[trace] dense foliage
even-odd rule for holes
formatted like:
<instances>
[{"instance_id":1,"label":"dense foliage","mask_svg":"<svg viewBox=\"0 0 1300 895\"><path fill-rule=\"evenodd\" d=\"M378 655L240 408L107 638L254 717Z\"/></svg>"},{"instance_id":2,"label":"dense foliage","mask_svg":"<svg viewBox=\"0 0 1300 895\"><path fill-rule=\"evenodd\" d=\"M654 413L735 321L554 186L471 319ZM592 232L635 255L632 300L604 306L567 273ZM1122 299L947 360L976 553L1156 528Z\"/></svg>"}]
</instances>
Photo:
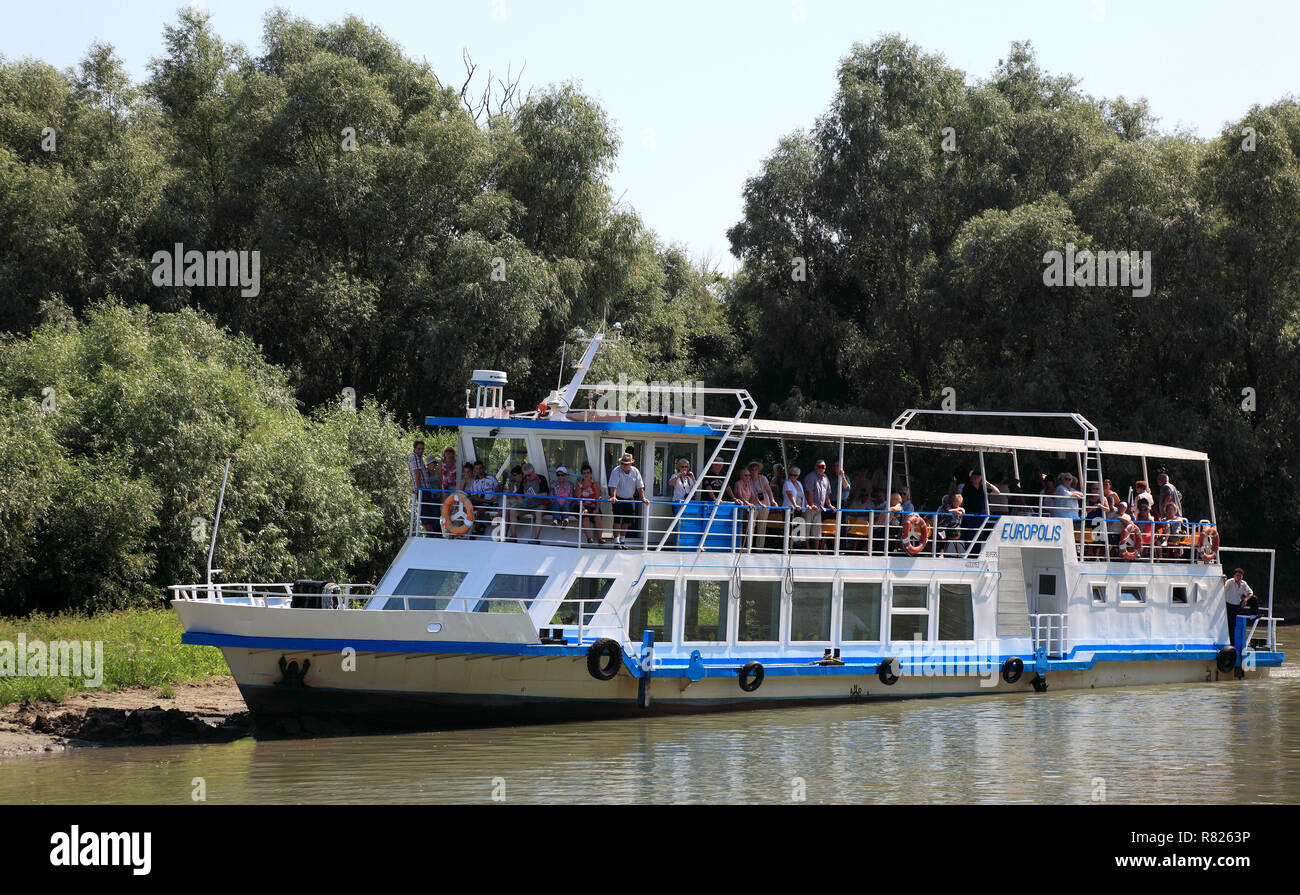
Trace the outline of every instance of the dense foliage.
<instances>
[{"instance_id":1,"label":"dense foliage","mask_svg":"<svg viewBox=\"0 0 1300 895\"><path fill-rule=\"evenodd\" d=\"M1029 46L1016 44L986 79L974 79L896 36L854 46L841 63L833 102L818 120L781 140L744 189L745 215L728 233L742 268L727 280L659 241L608 189L620 141L605 111L571 83L474 105L455 79L407 57L386 35L354 18L323 27L276 10L267 17L260 55L221 40L200 11L182 10L144 84L133 84L110 47L94 44L74 72L30 60L0 60L0 331L0 491L0 611L114 605L157 596L158 586L200 577L206 546L192 536L193 520L209 518L223 456L238 456L219 563L249 579L372 573L404 529L406 432L427 413L455 413L473 366L507 370L516 396L535 401L553 387L566 334L618 319L628 335L596 373L747 386L767 414L882 423L907 406L937 407L946 388L962 408L1082 411L1111 436L1205 448L1216 463L1218 510L1228 541L1289 547L1283 564L1295 570L1300 479L1292 433L1300 428L1300 110L1294 98L1251 109L1212 139L1159 131L1146 102L1088 97L1073 79L1042 72ZM1152 253L1151 289L1044 286L1045 252L1081 249ZM190 251L260 251L260 287L155 285L153 254L180 244ZM350 386L361 398L358 413L340 410L338 394Z\"/></svg>"},{"instance_id":2,"label":"dense foliage","mask_svg":"<svg viewBox=\"0 0 1300 895\"><path fill-rule=\"evenodd\" d=\"M305 416L298 411L284 372L263 360L249 339L229 336L193 309L164 315L112 302L89 305L81 322L66 314L40 326L27 337L0 340L0 516L0 612L74 608L103 609L156 600L165 585L203 580L215 503L227 451L235 453L215 560L243 580L287 580L301 576L373 580L377 563L400 545L408 512L405 463L409 434L370 402L350 411L339 402ZM41 407L25 397L43 393Z\"/></svg>"}]
</instances>

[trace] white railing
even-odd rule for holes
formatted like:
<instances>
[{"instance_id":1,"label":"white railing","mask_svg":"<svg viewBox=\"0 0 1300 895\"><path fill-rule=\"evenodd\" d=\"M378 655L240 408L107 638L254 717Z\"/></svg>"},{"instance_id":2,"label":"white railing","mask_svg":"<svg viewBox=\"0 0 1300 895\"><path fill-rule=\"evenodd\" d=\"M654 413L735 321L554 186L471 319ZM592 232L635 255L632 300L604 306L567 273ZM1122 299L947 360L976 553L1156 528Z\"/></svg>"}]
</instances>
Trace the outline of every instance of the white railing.
<instances>
[{"instance_id":1,"label":"white railing","mask_svg":"<svg viewBox=\"0 0 1300 895\"><path fill-rule=\"evenodd\" d=\"M1035 653L1040 647L1045 649L1047 657L1062 658L1068 655L1070 647L1068 636L1068 613L1030 613L1029 618Z\"/></svg>"},{"instance_id":2,"label":"white railing","mask_svg":"<svg viewBox=\"0 0 1300 895\"><path fill-rule=\"evenodd\" d=\"M380 610L405 611L441 611L477 613L529 614L535 603L554 601L519 597L404 595L374 594L372 584L340 584L338 592L294 594L292 583L211 583L169 587L173 600L245 605L274 609L292 608L293 599L319 600L318 607L330 610L367 610L375 599L385 601ZM602 599L573 600L565 599L559 601L546 626L562 628L566 637L575 634L578 644L590 636L610 636L621 640L624 620Z\"/></svg>"}]
</instances>

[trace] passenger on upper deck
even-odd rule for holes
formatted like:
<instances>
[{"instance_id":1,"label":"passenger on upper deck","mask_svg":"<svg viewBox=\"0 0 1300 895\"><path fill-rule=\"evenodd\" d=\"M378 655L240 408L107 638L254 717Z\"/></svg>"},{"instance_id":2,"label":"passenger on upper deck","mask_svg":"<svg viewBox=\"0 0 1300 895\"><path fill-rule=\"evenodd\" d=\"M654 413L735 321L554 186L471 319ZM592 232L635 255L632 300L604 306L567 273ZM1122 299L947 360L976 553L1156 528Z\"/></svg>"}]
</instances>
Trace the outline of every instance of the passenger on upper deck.
<instances>
[{"instance_id":1,"label":"passenger on upper deck","mask_svg":"<svg viewBox=\"0 0 1300 895\"><path fill-rule=\"evenodd\" d=\"M1167 516L1167 507L1172 501L1176 517L1182 515L1181 506L1181 494L1169 479L1169 475L1162 469L1157 476L1158 491L1157 496L1157 503L1163 515Z\"/></svg>"},{"instance_id":2,"label":"passenger on upper deck","mask_svg":"<svg viewBox=\"0 0 1300 895\"><path fill-rule=\"evenodd\" d=\"M570 519L570 504L576 493L575 483L570 478L566 466L561 465L554 470L556 480L551 487L552 501L552 510L551 514L552 522L561 527L567 527Z\"/></svg>"},{"instance_id":3,"label":"passenger on upper deck","mask_svg":"<svg viewBox=\"0 0 1300 895\"><path fill-rule=\"evenodd\" d=\"M457 490L459 468L457 464L455 448L448 446L443 450L441 462L437 466L437 484L433 486L444 492L449 492ZM438 500L444 499L448 495L444 493L439 495Z\"/></svg>"},{"instance_id":4,"label":"passenger on upper deck","mask_svg":"<svg viewBox=\"0 0 1300 895\"><path fill-rule=\"evenodd\" d=\"M1135 507L1145 500L1145 501L1152 510L1156 505L1154 496L1151 492L1148 483L1144 480L1137 480L1134 485L1134 494L1131 504Z\"/></svg>"},{"instance_id":5,"label":"passenger on upper deck","mask_svg":"<svg viewBox=\"0 0 1300 895\"><path fill-rule=\"evenodd\" d=\"M782 503L786 477L784 465L780 463L773 463L773 472L769 484L772 492L775 498L774 504L778 506Z\"/></svg>"},{"instance_id":6,"label":"passenger on upper deck","mask_svg":"<svg viewBox=\"0 0 1300 895\"><path fill-rule=\"evenodd\" d=\"M634 498L639 498L642 504L650 503L644 492L644 481L639 470L633 465L634 459L631 453L624 453L621 457L618 466L611 472L608 484L610 493L609 498L614 511L613 530L615 547L626 548L625 537L630 524L636 517L637 513Z\"/></svg>"},{"instance_id":7,"label":"passenger on upper deck","mask_svg":"<svg viewBox=\"0 0 1300 895\"><path fill-rule=\"evenodd\" d=\"M966 511L962 521L963 528L974 529L983 526L988 512L988 507L984 490L986 486L990 494L999 494L997 488L991 484L985 484L982 473L977 469L970 469L965 485L961 489L962 504Z\"/></svg>"},{"instance_id":8,"label":"passenger on upper deck","mask_svg":"<svg viewBox=\"0 0 1300 895\"><path fill-rule=\"evenodd\" d=\"M476 516L475 533L480 535L486 532L488 518L496 515L492 510L495 505L493 493L498 491L499 485L495 477L486 472L483 462L475 460L473 470L474 477L467 492L472 504L481 511Z\"/></svg>"},{"instance_id":9,"label":"passenger on upper deck","mask_svg":"<svg viewBox=\"0 0 1300 895\"><path fill-rule=\"evenodd\" d=\"M842 470L839 461L837 460L830 463L828 474L831 484L832 503L837 507L843 507L846 503L851 490L851 486L848 478Z\"/></svg>"},{"instance_id":10,"label":"passenger on upper deck","mask_svg":"<svg viewBox=\"0 0 1300 895\"><path fill-rule=\"evenodd\" d=\"M800 480L801 469L793 464L789 469L789 474L783 487L783 507L788 508L791 525L791 546L802 546L803 538L798 534L807 528L803 523L804 513L809 509L803 487Z\"/></svg>"},{"instance_id":11,"label":"passenger on upper deck","mask_svg":"<svg viewBox=\"0 0 1300 895\"><path fill-rule=\"evenodd\" d=\"M601 538L602 516L599 503L601 496L601 488L594 478L591 466L585 462L581 468L581 479L576 490L578 498L582 500L583 534L587 543L595 543Z\"/></svg>"},{"instance_id":12,"label":"passenger on upper deck","mask_svg":"<svg viewBox=\"0 0 1300 895\"><path fill-rule=\"evenodd\" d=\"M696 482L695 476L691 473L689 460L684 456L677 459L676 471L668 480L667 484L671 489L672 496L675 501L684 501Z\"/></svg>"},{"instance_id":13,"label":"passenger on upper deck","mask_svg":"<svg viewBox=\"0 0 1300 895\"><path fill-rule=\"evenodd\" d=\"M1077 518L1080 513L1080 502L1083 497L1082 493L1074 490L1074 476L1067 472L1062 472L1058 477L1055 490L1056 502L1052 515L1062 518Z\"/></svg>"},{"instance_id":14,"label":"passenger on upper deck","mask_svg":"<svg viewBox=\"0 0 1300 895\"><path fill-rule=\"evenodd\" d=\"M826 463L822 460L817 460L812 471L804 478L803 488L809 509L804 512L811 548L820 553L824 546L822 530L822 515L824 510L833 509L831 480L826 473Z\"/></svg>"},{"instance_id":15,"label":"passenger on upper deck","mask_svg":"<svg viewBox=\"0 0 1300 895\"><path fill-rule=\"evenodd\" d=\"M711 464L707 475L702 478L697 494L700 500L707 502L716 502L719 498L720 491L722 500L729 500L733 499L730 486L725 484L721 461L716 461Z\"/></svg>"},{"instance_id":16,"label":"passenger on upper deck","mask_svg":"<svg viewBox=\"0 0 1300 895\"><path fill-rule=\"evenodd\" d=\"M423 488L427 487L427 472L426 463L423 456L425 445L424 440L416 440L413 444L413 451L408 459L408 465L410 476L412 493L416 492Z\"/></svg>"},{"instance_id":17,"label":"passenger on upper deck","mask_svg":"<svg viewBox=\"0 0 1300 895\"><path fill-rule=\"evenodd\" d=\"M772 490L770 482L762 472L763 465L761 461L755 460L749 463L748 468L754 488L757 506L754 511L755 529L760 534L759 547L767 547L767 523L770 516L771 508L778 506L779 502Z\"/></svg>"},{"instance_id":18,"label":"passenger on upper deck","mask_svg":"<svg viewBox=\"0 0 1300 895\"><path fill-rule=\"evenodd\" d=\"M963 505L963 497L961 493L957 493L948 498L950 504L944 507L937 520L937 536L946 542L945 552L952 554L962 552L963 519L965 511Z\"/></svg>"}]
</instances>

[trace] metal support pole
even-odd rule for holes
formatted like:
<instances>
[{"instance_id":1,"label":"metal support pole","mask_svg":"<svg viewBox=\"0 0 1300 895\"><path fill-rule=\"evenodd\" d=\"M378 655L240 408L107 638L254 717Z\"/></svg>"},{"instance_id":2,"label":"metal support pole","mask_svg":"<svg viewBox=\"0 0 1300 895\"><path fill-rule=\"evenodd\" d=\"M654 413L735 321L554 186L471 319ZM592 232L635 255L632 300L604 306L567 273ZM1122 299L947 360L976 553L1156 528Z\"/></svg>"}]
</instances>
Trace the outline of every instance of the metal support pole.
<instances>
[{"instance_id":1,"label":"metal support pole","mask_svg":"<svg viewBox=\"0 0 1300 895\"><path fill-rule=\"evenodd\" d=\"M844 455L845 439L841 437L839 448L839 458L837 470L837 479L833 484L835 496L834 505L836 509L835 518L835 534L833 546L833 555L838 556L840 552L841 531L843 516L843 500L841 482L845 476L844 463Z\"/></svg>"},{"instance_id":2,"label":"metal support pole","mask_svg":"<svg viewBox=\"0 0 1300 895\"><path fill-rule=\"evenodd\" d=\"M1212 488L1210 469L1207 459L1204 464L1210 518L1211 522L1217 524ZM1270 616L1272 614L1270 606Z\"/></svg>"},{"instance_id":3,"label":"metal support pole","mask_svg":"<svg viewBox=\"0 0 1300 895\"><path fill-rule=\"evenodd\" d=\"M229 468L233 455L228 453L223 474L223 479L216 511L210 547L207 559L207 583L211 585L214 571L212 565L219 526L224 503L224 498L228 477ZM413 515L415 513L413 504Z\"/></svg>"}]
</instances>

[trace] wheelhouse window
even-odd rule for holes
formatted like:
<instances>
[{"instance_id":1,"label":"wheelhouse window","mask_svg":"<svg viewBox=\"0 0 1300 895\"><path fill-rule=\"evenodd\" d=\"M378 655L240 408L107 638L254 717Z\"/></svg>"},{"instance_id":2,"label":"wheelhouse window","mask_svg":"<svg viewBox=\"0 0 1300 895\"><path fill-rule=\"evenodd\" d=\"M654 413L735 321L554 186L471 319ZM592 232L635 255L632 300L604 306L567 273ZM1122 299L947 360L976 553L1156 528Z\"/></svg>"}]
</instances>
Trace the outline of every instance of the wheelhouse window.
<instances>
[{"instance_id":1,"label":"wheelhouse window","mask_svg":"<svg viewBox=\"0 0 1300 895\"><path fill-rule=\"evenodd\" d=\"M1137 605L1146 603L1146 587L1125 585L1120 587L1120 604Z\"/></svg>"},{"instance_id":2,"label":"wheelhouse window","mask_svg":"<svg viewBox=\"0 0 1300 895\"><path fill-rule=\"evenodd\" d=\"M780 624L781 582L756 580L741 582L737 642L767 642L779 640Z\"/></svg>"},{"instance_id":3,"label":"wheelhouse window","mask_svg":"<svg viewBox=\"0 0 1300 895\"><path fill-rule=\"evenodd\" d=\"M640 643L646 630L653 630L655 643L671 643L673 622L672 615L674 595L674 581L670 579L650 579L645 582L630 609L628 627L629 639Z\"/></svg>"},{"instance_id":4,"label":"wheelhouse window","mask_svg":"<svg viewBox=\"0 0 1300 895\"><path fill-rule=\"evenodd\" d=\"M548 580L546 576L521 575L517 574L496 574L482 596L495 599L480 601L474 611L494 613L517 613L521 611L520 603L514 601L522 601L522 610L530 609L534 599Z\"/></svg>"},{"instance_id":5,"label":"wheelhouse window","mask_svg":"<svg viewBox=\"0 0 1300 895\"><path fill-rule=\"evenodd\" d=\"M831 582L819 582L797 581L793 583L791 605L791 641L830 641L831 617L832 587Z\"/></svg>"},{"instance_id":6,"label":"wheelhouse window","mask_svg":"<svg viewBox=\"0 0 1300 895\"><path fill-rule=\"evenodd\" d=\"M469 462L483 461L486 473L494 476L500 484L504 484L503 479L507 479L509 470L516 465L521 465L529 460L525 438L487 437L473 437L474 456Z\"/></svg>"},{"instance_id":7,"label":"wheelhouse window","mask_svg":"<svg viewBox=\"0 0 1300 895\"><path fill-rule=\"evenodd\" d=\"M405 606L401 600L386 600L383 607L386 610L400 610L404 608L441 610L446 608L450 601L446 599L426 599L430 597L453 597L467 575L467 572L411 568L405 571L402 578L392 592L394 596L406 596Z\"/></svg>"},{"instance_id":8,"label":"wheelhouse window","mask_svg":"<svg viewBox=\"0 0 1300 895\"><path fill-rule=\"evenodd\" d=\"M891 589L891 614L889 640L897 642L928 639L929 618L928 603L928 585L894 584Z\"/></svg>"},{"instance_id":9,"label":"wheelhouse window","mask_svg":"<svg viewBox=\"0 0 1300 895\"><path fill-rule=\"evenodd\" d=\"M723 580L704 580L687 580L684 616L684 642L725 642L727 638L729 583Z\"/></svg>"},{"instance_id":10,"label":"wheelhouse window","mask_svg":"<svg viewBox=\"0 0 1300 895\"><path fill-rule=\"evenodd\" d=\"M843 602L841 628L841 641L878 641L880 637L880 617L882 585L876 582L846 582L843 586Z\"/></svg>"},{"instance_id":11,"label":"wheelhouse window","mask_svg":"<svg viewBox=\"0 0 1300 895\"><path fill-rule=\"evenodd\" d=\"M555 484L555 471L559 466L564 466L570 480L575 483L581 478L581 467L589 461L585 439L550 439L542 438L541 442L544 461L545 473L551 485Z\"/></svg>"},{"instance_id":12,"label":"wheelhouse window","mask_svg":"<svg viewBox=\"0 0 1300 895\"><path fill-rule=\"evenodd\" d=\"M962 583L939 584L938 629L938 640L974 641L974 628L973 597L971 585Z\"/></svg>"},{"instance_id":13,"label":"wheelhouse window","mask_svg":"<svg viewBox=\"0 0 1300 895\"><path fill-rule=\"evenodd\" d=\"M608 578L580 577L572 582L567 593L551 619L550 624L578 625L578 615L582 613L582 625L589 625L601 601L605 598L616 579Z\"/></svg>"}]
</instances>

